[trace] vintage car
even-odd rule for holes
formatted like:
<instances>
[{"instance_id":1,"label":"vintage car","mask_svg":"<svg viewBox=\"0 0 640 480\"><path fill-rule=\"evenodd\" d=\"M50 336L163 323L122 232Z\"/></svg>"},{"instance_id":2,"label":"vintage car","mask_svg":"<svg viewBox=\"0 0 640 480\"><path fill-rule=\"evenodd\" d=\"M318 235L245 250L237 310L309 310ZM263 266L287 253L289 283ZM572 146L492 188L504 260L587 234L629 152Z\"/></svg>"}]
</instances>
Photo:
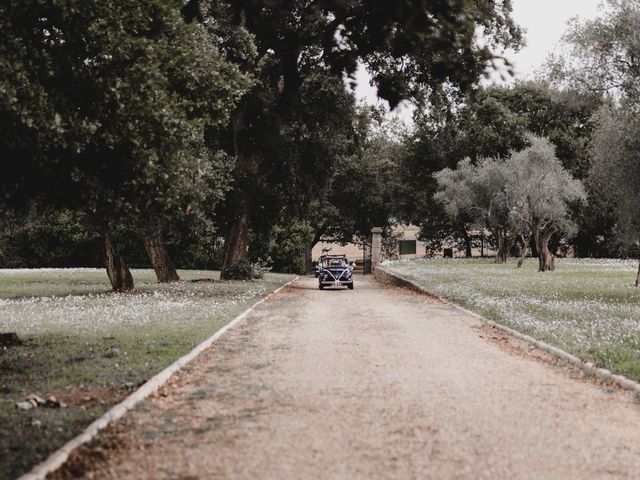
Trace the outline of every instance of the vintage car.
<instances>
[{"instance_id":1,"label":"vintage car","mask_svg":"<svg viewBox=\"0 0 640 480\"><path fill-rule=\"evenodd\" d=\"M323 289L327 287L331 287L346 286L347 288L352 290L354 287L352 271L352 267L350 264L346 255L327 255L322 257L319 270L319 289Z\"/></svg>"}]
</instances>

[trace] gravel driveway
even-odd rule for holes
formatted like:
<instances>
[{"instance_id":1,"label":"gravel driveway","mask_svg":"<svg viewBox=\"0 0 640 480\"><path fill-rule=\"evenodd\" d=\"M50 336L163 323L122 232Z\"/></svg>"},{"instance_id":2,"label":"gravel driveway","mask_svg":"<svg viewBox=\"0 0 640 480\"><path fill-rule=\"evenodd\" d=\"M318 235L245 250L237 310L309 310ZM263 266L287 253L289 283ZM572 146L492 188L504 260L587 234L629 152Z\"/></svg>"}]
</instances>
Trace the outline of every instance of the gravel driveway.
<instances>
[{"instance_id":1,"label":"gravel driveway","mask_svg":"<svg viewBox=\"0 0 640 480\"><path fill-rule=\"evenodd\" d=\"M85 449L58 477L82 475L86 478L192 479L209 478L293 479L330 478L466 479L525 478L637 478L640 471L640 410L638 402L626 394L570 377L571 372L548 364L496 337L471 317L422 296L357 278L355 290L319 291L315 279L303 278L258 308L242 325L232 330L161 392L104 434L91 449Z\"/></svg>"}]
</instances>

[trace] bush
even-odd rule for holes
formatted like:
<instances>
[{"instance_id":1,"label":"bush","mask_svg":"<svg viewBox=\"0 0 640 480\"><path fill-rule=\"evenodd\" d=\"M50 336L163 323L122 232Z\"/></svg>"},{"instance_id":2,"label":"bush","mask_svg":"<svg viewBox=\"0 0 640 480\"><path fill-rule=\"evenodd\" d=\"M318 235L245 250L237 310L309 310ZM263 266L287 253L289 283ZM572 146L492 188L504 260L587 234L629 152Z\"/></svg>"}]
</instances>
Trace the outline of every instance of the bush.
<instances>
[{"instance_id":1,"label":"bush","mask_svg":"<svg viewBox=\"0 0 640 480\"><path fill-rule=\"evenodd\" d=\"M270 259L264 260L259 258L256 262L243 262L229 267L225 269L225 274L228 280L247 280L262 279L265 273L269 272L271 268L268 264Z\"/></svg>"},{"instance_id":2,"label":"bush","mask_svg":"<svg viewBox=\"0 0 640 480\"><path fill-rule=\"evenodd\" d=\"M279 272L305 274L304 254L305 249L312 235L312 230L308 223L303 221L293 221L287 224L277 225L273 228L269 245L269 255L273 260L273 268Z\"/></svg>"}]
</instances>

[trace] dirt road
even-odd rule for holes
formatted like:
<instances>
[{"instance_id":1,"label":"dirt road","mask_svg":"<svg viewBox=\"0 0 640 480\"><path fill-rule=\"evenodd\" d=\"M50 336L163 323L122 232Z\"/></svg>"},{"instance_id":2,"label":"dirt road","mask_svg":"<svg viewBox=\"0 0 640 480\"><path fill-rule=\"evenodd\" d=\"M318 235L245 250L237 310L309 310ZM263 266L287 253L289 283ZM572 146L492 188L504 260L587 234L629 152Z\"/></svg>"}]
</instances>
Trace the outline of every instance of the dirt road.
<instances>
[{"instance_id":1,"label":"dirt road","mask_svg":"<svg viewBox=\"0 0 640 480\"><path fill-rule=\"evenodd\" d=\"M355 291L318 291L314 279L305 278L258 308L242 325L230 332L167 389L167 396L148 401L102 440L97 450L86 454L74 468L92 465L84 474L86 478L194 479L198 478L312 479L395 478L402 479L551 478L637 478L640 473L640 409L637 402L625 394L570 377L568 372L499 346L476 321L448 307L415 294L357 279Z\"/></svg>"}]
</instances>

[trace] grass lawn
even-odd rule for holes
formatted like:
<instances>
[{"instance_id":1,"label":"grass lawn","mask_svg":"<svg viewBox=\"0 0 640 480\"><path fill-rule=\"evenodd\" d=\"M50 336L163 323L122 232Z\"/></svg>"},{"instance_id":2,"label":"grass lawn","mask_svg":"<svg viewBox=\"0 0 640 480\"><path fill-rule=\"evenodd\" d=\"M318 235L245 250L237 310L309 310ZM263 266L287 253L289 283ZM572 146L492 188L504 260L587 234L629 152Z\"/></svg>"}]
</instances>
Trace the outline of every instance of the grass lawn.
<instances>
[{"instance_id":1,"label":"grass lawn","mask_svg":"<svg viewBox=\"0 0 640 480\"><path fill-rule=\"evenodd\" d=\"M640 289L633 288L637 267L637 261L577 259L556 260L556 271L538 274L536 259L527 259L522 269L517 270L514 262L498 266L489 259L421 259L413 261L403 260L384 264L391 270L413 279L423 286L495 321L570 352L584 359L640 381Z\"/></svg>"},{"instance_id":2,"label":"grass lawn","mask_svg":"<svg viewBox=\"0 0 640 480\"><path fill-rule=\"evenodd\" d=\"M95 269L40 269L35 270L0 270L0 332L17 332L24 345L0 349L0 478L15 478L43 459L142 383L191 349L252 304L291 279L291 275L267 274L264 280L251 282L189 282L195 279L218 279L218 273L210 271L180 271L183 283L157 285L153 270L133 270L137 291L132 294L112 294L105 271ZM68 405L64 408L55 409L42 407L25 411L16 408L16 402L33 393L45 398L52 394Z\"/></svg>"}]
</instances>

